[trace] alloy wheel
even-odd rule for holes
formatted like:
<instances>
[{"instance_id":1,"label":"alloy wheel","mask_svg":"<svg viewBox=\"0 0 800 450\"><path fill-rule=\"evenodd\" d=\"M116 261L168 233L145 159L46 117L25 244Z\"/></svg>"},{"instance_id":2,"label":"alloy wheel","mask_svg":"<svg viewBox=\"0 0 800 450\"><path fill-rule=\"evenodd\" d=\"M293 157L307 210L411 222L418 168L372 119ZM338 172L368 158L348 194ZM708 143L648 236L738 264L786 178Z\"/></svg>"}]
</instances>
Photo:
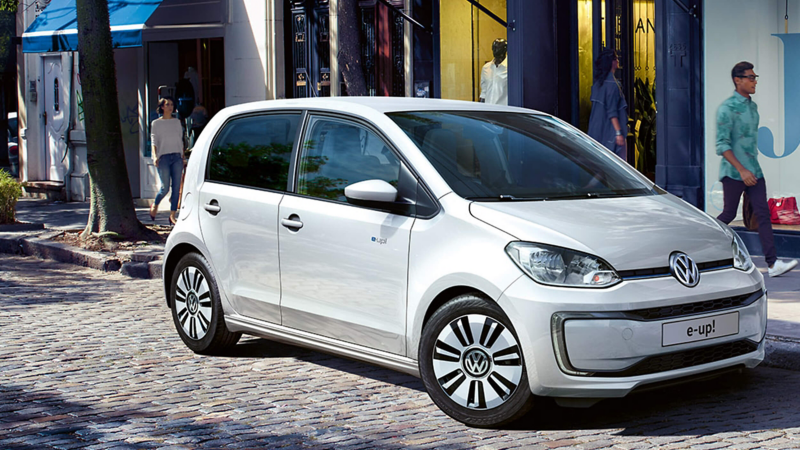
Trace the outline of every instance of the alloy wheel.
<instances>
[{"instance_id":1,"label":"alloy wheel","mask_svg":"<svg viewBox=\"0 0 800 450\"><path fill-rule=\"evenodd\" d=\"M469 314L451 321L438 335L433 353L433 372L440 386L453 402L463 407L475 410L485 410L495 408L506 402L518 387L523 375L523 367L520 347L512 332L496 319L480 314Z\"/></svg>"},{"instance_id":2,"label":"alloy wheel","mask_svg":"<svg viewBox=\"0 0 800 450\"><path fill-rule=\"evenodd\" d=\"M177 281L175 296L177 318L185 334L194 340L200 340L207 334L211 320L212 312L212 301L208 282L200 270L192 266L188 266L181 273Z\"/></svg>"}]
</instances>

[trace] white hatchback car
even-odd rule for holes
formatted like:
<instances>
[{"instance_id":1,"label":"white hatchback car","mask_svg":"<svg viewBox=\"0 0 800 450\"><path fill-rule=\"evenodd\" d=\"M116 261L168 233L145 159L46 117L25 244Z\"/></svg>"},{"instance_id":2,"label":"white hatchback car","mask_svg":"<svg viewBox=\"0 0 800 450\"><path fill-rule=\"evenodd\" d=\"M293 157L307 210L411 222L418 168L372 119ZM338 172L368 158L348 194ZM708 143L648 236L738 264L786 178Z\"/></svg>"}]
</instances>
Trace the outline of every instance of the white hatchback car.
<instances>
[{"instance_id":1,"label":"white hatchback car","mask_svg":"<svg viewBox=\"0 0 800 450\"><path fill-rule=\"evenodd\" d=\"M246 333L366 361L421 377L433 401L451 417L475 427L500 426L523 415L539 396L556 397L560 404L587 405L602 398L624 396L634 390L757 365L763 359L767 309L765 285L741 240L727 226L660 189L587 136L554 117L526 109L453 101L399 98L334 98L269 101L229 107L216 115L199 138L188 165L179 220L167 241L163 271L165 292L178 333L189 348L198 353L222 353Z\"/></svg>"}]
</instances>

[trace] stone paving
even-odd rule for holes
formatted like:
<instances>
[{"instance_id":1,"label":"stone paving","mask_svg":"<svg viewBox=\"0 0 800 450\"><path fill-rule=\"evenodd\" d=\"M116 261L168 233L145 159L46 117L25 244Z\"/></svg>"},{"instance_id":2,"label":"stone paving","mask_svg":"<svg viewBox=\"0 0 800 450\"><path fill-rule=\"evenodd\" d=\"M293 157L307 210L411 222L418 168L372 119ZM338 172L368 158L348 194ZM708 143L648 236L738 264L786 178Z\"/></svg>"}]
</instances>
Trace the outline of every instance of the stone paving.
<instances>
[{"instance_id":1,"label":"stone paving","mask_svg":"<svg viewBox=\"0 0 800 450\"><path fill-rule=\"evenodd\" d=\"M97 449L159 448L416 449L547 449L564 448L597 449L691 448L702 449L800 448L800 372L761 367L743 374L604 402L585 410L561 409L544 399L538 410L506 430L472 430L448 418L431 403L419 379L369 365L256 338L246 338L226 357L197 356L184 347L173 327L159 280L134 280L121 275L26 257L0 255L0 449L82 448Z\"/></svg>"}]
</instances>

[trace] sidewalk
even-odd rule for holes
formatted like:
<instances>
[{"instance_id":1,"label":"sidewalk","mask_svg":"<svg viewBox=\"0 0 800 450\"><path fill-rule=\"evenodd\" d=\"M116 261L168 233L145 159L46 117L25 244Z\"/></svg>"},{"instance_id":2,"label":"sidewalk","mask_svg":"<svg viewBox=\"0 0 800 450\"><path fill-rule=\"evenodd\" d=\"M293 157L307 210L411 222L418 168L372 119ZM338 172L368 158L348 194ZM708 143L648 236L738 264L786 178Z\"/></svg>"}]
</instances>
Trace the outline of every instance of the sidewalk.
<instances>
[{"instance_id":1,"label":"sidewalk","mask_svg":"<svg viewBox=\"0 0 800 450\"><path fill-rule=\"evenodd\" d=\"M89 202L50 202L44 199L20 198L17 204L17 220L27 222L44 223L47 229L71 230L84 229L87 223L90 206ZM161 225L169 225L168 217L170 211L164 210L159 211L155 222L151 221L148 207L137 207L136 212L138 219L145 224L155 223Z\"/></svg>"},{"instance_id":2,"label":"sidewalk","mask_svg":"<svg viewBox=\"0 0 800 450\"><path fill-rule=\"evenodd\" d=\"M762 256L753 256L753 260L764 276L768 293L768 351L767 364L776 358L781 360L774 365L800 370L800 267L779 278L770 278L767 274L767 266ZM47 230L68 230L83 229L87 223L89 210L89 202L57 203L39 199L21 198L17 205L17 219L26 222L37 222L44 223ZM139 261L135 259L130 263L125 263L113 270L120 270L129 276L148 278L160 278L160 261ZM145 223L151 223L148 207L140 207L135 209L139 220ZM154 223L168 226L168 211L161 211ZM152 246L150 253L163 251L163 246ZM151 266L148 272L147 264L158 265L155 272ZM106 261L103 271L108 266Z\"/></svg>"}]
</instances>

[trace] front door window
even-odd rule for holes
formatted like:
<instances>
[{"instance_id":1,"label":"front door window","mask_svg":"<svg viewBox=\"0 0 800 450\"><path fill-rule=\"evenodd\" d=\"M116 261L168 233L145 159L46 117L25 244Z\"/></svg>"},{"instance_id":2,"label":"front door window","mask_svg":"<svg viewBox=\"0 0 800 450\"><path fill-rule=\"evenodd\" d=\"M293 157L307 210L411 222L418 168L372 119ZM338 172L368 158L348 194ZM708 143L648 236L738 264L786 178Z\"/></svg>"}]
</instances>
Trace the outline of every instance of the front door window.
<instances>
[{"instance_id":1,"label":"front door window","mask_svg":"<svg viewBox=\"0 0 800 450\"><path fill-rule=\"evenodd\" d=\"M313 119L310 129L310 133L302 148L298 181L298 193L315 197L341 201L346 201L343 190L347 185L362 181L377 179L385 181L396 187L399 176L400 162L396 155L385 145L383 140L369 129L353 123L324 118Z\"/></svg>"}]
</instances>

